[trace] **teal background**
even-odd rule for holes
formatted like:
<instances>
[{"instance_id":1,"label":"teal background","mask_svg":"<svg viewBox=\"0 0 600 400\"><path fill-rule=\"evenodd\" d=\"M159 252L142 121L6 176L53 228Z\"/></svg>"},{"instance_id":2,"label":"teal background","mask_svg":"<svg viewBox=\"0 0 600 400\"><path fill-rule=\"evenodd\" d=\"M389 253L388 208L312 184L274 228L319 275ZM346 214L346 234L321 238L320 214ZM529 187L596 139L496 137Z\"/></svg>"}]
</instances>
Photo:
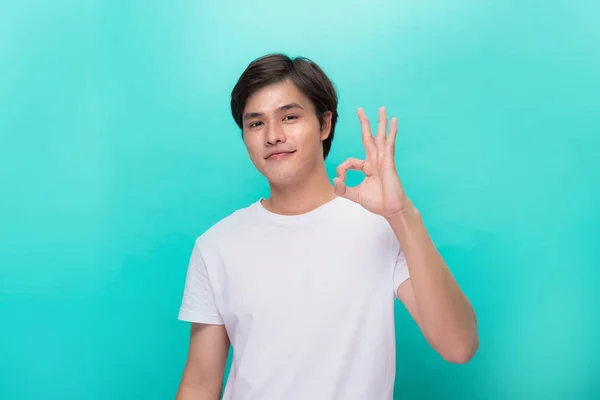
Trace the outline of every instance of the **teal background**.
<instances>
[{"instance_id":1,"label":"teal background","mask_svg":"<svg viewBox=\"0 0 600 400\"><path fill-rule=\"evenodd\" d=\"M448 365L430 349L404 309L398 304L396 399L600 399L600 255L600 214L598 207L600 172L600 4L596 1L372 1L241 2L237 1L39 1L0 2L0 399L174 399L186 356L189 325L176 320L193 239L222 217L269 192L266 183L252 167L228 108L230 89L249 61L272 50L314 58L334 80L340 95L340 121L327 167L331 174L344 158L364 155L355 110L362 105L373 120L380 104L399 117L398 166L409 195L421 210L432 237L477 310L482 348L468 365Z\"/></svg>"}]
</instances>

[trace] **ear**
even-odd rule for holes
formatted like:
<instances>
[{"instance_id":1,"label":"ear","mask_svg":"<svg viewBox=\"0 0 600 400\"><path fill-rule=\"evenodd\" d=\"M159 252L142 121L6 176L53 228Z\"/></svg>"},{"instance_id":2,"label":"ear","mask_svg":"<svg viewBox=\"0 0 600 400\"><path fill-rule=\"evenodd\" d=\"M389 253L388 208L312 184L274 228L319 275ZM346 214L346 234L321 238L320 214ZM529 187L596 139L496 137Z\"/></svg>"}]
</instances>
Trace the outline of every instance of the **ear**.
<instances>
[{"instance_id":1,"label":"ear","mask_svg":"<svg viewBox=\"0 0 600 400\"><path fill-rule=\"evenodd\" d=\"M331 124L332 112L330 111L326 111L323 115L323 121L321 125L321 141L323 141L327 139L330 133L331 129Z\"/></svg>"}]
</instances>

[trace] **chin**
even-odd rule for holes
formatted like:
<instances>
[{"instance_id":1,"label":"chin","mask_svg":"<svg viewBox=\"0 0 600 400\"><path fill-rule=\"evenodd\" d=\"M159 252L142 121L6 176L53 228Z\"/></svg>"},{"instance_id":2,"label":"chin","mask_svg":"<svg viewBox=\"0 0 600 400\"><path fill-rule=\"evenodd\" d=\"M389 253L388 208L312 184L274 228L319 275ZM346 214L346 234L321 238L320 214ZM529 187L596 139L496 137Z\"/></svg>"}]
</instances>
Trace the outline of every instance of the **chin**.
<instances>
[{"instance_id":1,"label":"chin","mask_svg":"<svg viewBox=\"0 0 600 400\"><path fill-rule=\"evenodd\" d=\"M296 168L286 168L281 166L277 168L267 168L261 172L269 182L272 185L279 186L283 186L292 185L298 182L301 174Z\"/></svg>"},{"instance_id":2,"label":"chin","mask_svg":"<svg viewBox=\"0 0 600 400\"><path fill-rule=\"evenodd\" d=\"M278 165L262 165L261 172L269 182L271 185L278 186L287 186L297 184L301 182L311 175L311 168L306 164L306 160L303 164L300 160L294 160L298 162L287 163L287 162L276 164Z\"/></svg>"},{"instance_id":3,"label":"chin","mask_svg":"<svg viewBox=\"0 0 600 400\"><path fill-rule=\"evenodd\" d=\"M271 185L278 186L287 186L295 184L299 180L295 174L277 173L272 173L270 174L266 174L265 176Z\"/></svg>"}]
</instances>

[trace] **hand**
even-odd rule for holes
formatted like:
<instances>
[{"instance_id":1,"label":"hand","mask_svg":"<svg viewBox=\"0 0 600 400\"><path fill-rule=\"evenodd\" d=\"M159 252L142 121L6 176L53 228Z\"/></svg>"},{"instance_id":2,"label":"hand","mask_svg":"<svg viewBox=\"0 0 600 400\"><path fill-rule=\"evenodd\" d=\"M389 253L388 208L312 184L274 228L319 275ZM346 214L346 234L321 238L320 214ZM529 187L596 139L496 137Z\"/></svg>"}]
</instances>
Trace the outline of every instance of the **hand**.
<instances>
[{"instance_id":1,"label":"hand","mask_svg":"<svg viewBox=\"0 0 600 400\"><path fill-rule=\"evenodd\" d=\"M391 118L389 132L386 137L387 118L385 107L380 107L379 112L379 122L376 136L374 140L371 131L369 121L363 109L359 108L357 113L361 124L362 140L366 155L366 160L359 160L351 157L337 167L337 178L334 178L335 192L338 196L344 197L361 205L368 210L386 218L390 218L402 212L412 205L405 193L396 169L395 160L395 142L397 131L397 118ZM357 187L349 187L345 185L346 172L350 169L363 171L365 178Z\"/></svg>"}]
</instances>

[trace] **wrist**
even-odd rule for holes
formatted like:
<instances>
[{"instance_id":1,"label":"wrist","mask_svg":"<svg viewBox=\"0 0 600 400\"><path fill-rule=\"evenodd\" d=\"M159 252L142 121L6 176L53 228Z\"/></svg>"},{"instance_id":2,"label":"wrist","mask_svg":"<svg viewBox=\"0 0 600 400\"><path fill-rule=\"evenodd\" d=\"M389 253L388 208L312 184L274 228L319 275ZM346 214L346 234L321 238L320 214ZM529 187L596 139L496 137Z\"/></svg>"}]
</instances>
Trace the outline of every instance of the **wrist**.
<instances>
[{"instance_id":1,"label":"wrist","mask_svg":"<svg viewBox=\"0 0 600 400\"><path fill-rule=\"evenodd\" d=\"M407 206L396 212L390 215L385 217L386 220L398 238L405 239L408 234L416 229L421 223L421 215L417 208L409 202Z\"/></svg>"},{"instance_id":2,"label":"wrist","mask_svg":"<svg viewBox=\"0 0 600 400\"><path fill-rule=\"evenodd\" d=\"M417 217L420 217L420 213L418 209L414 206L410 200L407 200L407 204L397 211L384 217L390 224L397 223L410 219Z\"/></svg>"}]
</instances>

